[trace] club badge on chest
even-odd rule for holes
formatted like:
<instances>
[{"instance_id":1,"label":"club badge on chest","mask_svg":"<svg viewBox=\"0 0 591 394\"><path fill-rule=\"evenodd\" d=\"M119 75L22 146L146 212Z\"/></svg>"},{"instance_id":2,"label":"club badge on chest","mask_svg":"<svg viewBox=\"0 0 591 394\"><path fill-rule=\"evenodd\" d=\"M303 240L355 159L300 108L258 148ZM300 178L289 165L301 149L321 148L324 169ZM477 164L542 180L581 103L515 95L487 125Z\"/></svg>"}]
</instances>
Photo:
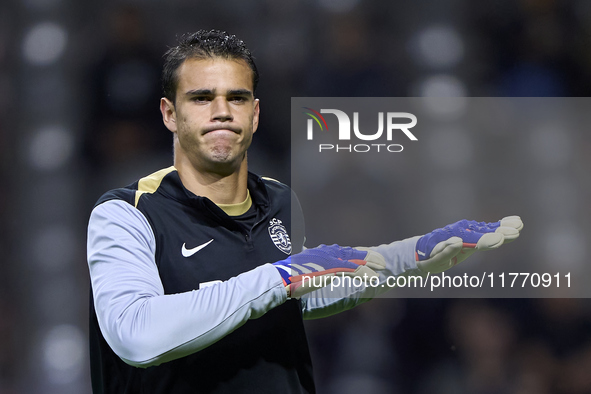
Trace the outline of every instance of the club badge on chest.
<instances>
[{"instance_id":1,"label":"club badge on chest","mask_svg":"<svg viewBox=\"0 0 591 394\"><path fill-rule=\"evenodd\" d=\"M277 248L286 254L291 254L292 246L290 238L285 227L280 219L273 218L269 223L268 229L271 239Z\"/></svg>"}]
</instances>

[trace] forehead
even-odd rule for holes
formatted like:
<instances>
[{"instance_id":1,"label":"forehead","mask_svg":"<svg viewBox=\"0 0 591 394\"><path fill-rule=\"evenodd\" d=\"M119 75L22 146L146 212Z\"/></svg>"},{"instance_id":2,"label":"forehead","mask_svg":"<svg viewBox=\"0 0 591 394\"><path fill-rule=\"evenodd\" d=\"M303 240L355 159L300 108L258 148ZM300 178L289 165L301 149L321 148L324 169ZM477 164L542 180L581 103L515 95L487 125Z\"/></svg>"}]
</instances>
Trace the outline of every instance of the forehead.
<instances>
[{"instance_id":1,"label":"forehead","mask_svg":"<svg viewBox=\"0 0 591 394\"><path fill-rule=\"evenodd\" d=\"M227 90L244 89L253 90L253 72L245 61L241 59L227 59L215 57L204 59L186 59L178 69L178 93L198 89L206 89Z\"/></svg>"}]
</instances>

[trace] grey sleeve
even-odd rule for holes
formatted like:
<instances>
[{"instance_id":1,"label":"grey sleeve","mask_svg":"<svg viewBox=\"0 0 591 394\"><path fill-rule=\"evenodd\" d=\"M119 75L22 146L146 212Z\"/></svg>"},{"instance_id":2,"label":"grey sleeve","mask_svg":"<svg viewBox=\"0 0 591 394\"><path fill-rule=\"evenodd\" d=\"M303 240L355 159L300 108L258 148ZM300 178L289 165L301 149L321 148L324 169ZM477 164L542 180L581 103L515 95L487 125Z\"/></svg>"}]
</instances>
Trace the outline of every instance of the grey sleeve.
<instances>
[{"instance_id":1,"label":"grey sleeve","mask_svg":"<svg viewBox=\"0 0 591 394\"><path fill-rule=\"evenodd\" d=\"M410 238L378 246L358 249L370 249L379 253L386 259L386 269L379 272L379 281L373 286L339 286L333 289L328 286L305 295L301 300L304 319L314 319L333 315L352 308L377 296L391 289L386 283L388 277L404 275L425 275L422 271L418 270L415 259L415 249L416 243L420 236Z\"/></svg>"},{"instance_id":2,"label":"grey sleeve","mask_svg":"<svg viewBox=\"0 0 591 394\"><path fill-rule=\"evenodd\" d=\"M123 201L111 200L97 206L92 212L88 227L87 256L96 313L101 331L106 341L117 355L128 364L139 367L148 367L185 356L198 351L216 342L242 325L249 319L257 318L286 300L286 293L280 274L271 264L266 264L225 281L206 288L178 294L165 295L155 261L155 238L147 219L139 210Z\"/></svg>"}]
</instances>

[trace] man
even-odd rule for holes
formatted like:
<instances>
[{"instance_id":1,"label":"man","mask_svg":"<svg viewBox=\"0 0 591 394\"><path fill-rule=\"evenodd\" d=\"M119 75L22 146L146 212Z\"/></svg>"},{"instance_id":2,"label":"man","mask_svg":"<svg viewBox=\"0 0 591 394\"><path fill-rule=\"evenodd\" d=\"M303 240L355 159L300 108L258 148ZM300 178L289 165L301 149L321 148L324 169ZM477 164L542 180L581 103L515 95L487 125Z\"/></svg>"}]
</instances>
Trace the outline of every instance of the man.
<instances>
[{"instance_id":1,"label":"man","mask_svg":"<svg viewBox=\"0 0 591 394\"><path fill-rule=\"evenodd\" d=\"M442 272L478 249L491 249L517 237L522 224L516 216L494 223L460 222L429 234L373 248L353 249L335 245L303 250L304 237L301 212L288 186L247 172L247 151L259 122L260 106L255 94L259 75L250 53L241 40L220 31L200 31L182 38L180 44L167 52L163 74L164 94L160 106L165 126L173 133L174 166L148 176L126 188L113 190L100 197L91 215L88 233L88 261L92 285L90 334L92 379L94 393L182 393L223 392L290 393L315 392L311 364L302 319L326 316L346 310L374 296L378 289L367 286L342 289L336 296L319 282L306 282L305 276L354 275L383 282L387 276L413 273Z\"/></svg>"}]
</instances>

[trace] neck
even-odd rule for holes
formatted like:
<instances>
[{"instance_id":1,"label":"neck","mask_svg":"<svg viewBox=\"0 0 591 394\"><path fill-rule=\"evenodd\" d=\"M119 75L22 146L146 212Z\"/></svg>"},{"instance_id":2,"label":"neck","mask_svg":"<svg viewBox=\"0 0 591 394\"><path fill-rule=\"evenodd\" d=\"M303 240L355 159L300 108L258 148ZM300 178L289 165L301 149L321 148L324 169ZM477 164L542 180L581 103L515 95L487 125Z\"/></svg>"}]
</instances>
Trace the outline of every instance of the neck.
<instances>
[{"instance_id":1,"label":"neck","mask_svg":"<svg viewBox=\"0 0 591 394\"><path fill-rule=\"evenodd\" d=\"M216 204L235 204L243 202L247 197L247 183L248 177L247 162L246 155L237 170L229 173L205 170L197 168L185 157L175 155L174 165L184 186L189 190L196 195L208 198Z\"/></svg>"}]
</instances>

